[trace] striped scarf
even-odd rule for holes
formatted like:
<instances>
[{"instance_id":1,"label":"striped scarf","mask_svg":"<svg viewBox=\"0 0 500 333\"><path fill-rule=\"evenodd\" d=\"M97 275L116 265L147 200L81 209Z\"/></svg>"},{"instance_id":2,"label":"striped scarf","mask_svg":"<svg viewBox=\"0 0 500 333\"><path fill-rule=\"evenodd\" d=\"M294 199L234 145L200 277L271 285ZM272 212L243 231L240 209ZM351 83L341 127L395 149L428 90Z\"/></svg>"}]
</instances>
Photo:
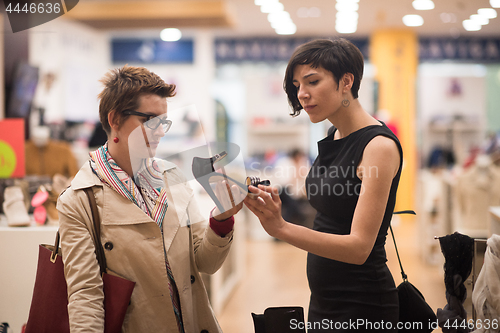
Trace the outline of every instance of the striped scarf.
<instances>
[{"instance_id":1,"label":"striped scarf","mask_svg":"<svg viewBox=\"0 0 500 333\"><path fill-rule=\"evenodd\" d=\"M103 183L110 187L135 204L158 224L161 230L164 217L168 208L167 200L167 196L162 175L155 160L153 159L144 159L141 163L140 167L134 178L131 177L119 167L111 156L108 151L107 144L90 153L90 164L93 171Z\"/></svg>"},{"instance_id":2,"label":"striped scarf","mask_svg":"<svg viewBox=\"0 0 500 333\"><path fill-rule=\"evenodd\" d=\"M104 184L115 190L138 206L141 210L155 221L159 227L163 237L163 221L168 207L167 198L167 194L162 175L157 163L154 159L144 159L141 163L140 167L134 178L130 177L124 170L119 167L109 153L107 143L95 151L90 152L90 166L93 171ZM171 268L165 252L165 261L167 273L169 280L168 284L178 328L180 333L184 333L184 330L179 295Z\"/></svg>"}]
</instances>

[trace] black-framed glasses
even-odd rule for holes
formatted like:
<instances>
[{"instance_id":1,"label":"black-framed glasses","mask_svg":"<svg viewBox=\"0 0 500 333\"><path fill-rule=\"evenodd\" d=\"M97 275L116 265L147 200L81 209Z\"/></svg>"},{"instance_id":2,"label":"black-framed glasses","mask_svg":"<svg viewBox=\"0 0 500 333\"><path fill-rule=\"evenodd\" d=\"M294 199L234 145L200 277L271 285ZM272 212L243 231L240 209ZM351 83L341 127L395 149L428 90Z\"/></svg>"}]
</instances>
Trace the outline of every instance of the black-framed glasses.
<instances>
[{"instance_id":1,"label":"black-framed glasses","mask_svg":"<svg viewBox=\"0 0 500 333\"><path fill-rule=\"evenodd\" d=\"M171 128L172 121L168 119L162 119L158 116L153 115L140 112L132 110L126 110L122 113L128 115L134 115L144 117L148 120L143 124L150 129L155 131L161 124L164 132L165 133Z\"/></svg>"}]
</instances>

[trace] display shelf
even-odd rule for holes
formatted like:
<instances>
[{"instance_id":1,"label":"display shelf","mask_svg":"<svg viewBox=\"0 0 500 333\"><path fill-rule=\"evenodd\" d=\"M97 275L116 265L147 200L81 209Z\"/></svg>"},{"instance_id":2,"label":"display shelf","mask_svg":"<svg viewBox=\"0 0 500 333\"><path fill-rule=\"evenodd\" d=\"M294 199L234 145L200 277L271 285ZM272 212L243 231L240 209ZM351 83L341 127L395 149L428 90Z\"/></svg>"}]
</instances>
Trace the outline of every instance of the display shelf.
<instances>
[{"instance_id":1,"label":"display shelf","mask_svg":"<svg viewBox=\"0 0 500 333\"><path fill-rule=\"evenodd\" d=\"M2 253L2 274L0 274L0 322L8 322L13 332L21 332L22 325L27 321L30 307L38 260L38 248L39 244L53 244L58 227L56 226L38 226L34 225L26 227L8 227L6 216L0 216L0 253Z\"/></svg>"},{"instance_id":2,"label":"display shelf","mask_svg":"<svg viewBox=\"0 0 500 333\"><path fill-rule=\"evenodd\" d=\"M494 234L500 235L500 206L491 206L489 210L490 214L490 218L488 224L488 233L490 237Z\"/></svg>"}]
</instances>

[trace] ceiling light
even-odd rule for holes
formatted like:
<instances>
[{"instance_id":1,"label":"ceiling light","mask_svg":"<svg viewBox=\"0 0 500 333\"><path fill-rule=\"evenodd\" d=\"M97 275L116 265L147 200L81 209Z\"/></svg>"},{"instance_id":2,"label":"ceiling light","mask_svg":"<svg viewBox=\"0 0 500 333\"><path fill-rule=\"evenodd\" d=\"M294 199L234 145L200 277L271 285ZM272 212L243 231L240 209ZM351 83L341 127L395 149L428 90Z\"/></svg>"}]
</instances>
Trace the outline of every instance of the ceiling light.
<instances>
[{"instance_id":1,"label":"ceiling light","mask_svg":"<svg viewBox=\"0 0 500 333\"><path fill-rule=\"evenodd\" d=\"M358 12L354 11L355 12L349 11L340 11L336 13L336 20L343 20L355 21L357 22L359 16Z\"/></svg>"},{"instance_id":2,"label":"ceiling light","mask_svg":"<svg viewBox=\"0 0 500 333\"><path fill-rule=\"evenodd\" d=\"M359 4L355 2L349 1L351 2L342 1L344 2L337 2L335 6L336 10L339 11L357 11L359 8Z\"/></svg>"},{"instance_id":3,"label":"ceiling light","mask_svg":"<svg viewBox=\"0 0 500 333\"><path fill-rule=\"evenodd\" d=\"M480 15L476 14L474 14L470 16L470 20L476 22L481 25L487 25L489 23L489 19Z\"/></svg>"},{"instance_id":4,"label":"ceiling light","mask_svg":"<svg viewBox=\"0 0 500 333\"><path fill-rule=\"evenodd\" d=\"M321 15L321 10L317 7L312 7L310 8L309 8L308 12L308 16L311 17L320 17Z\"/></svg>"},{"instance_id":5,"label":"ceiling light","mask_svg":"<svg viewBox=\"0 0 500 333\"><path fill-rule=\"evenodd\" d=\"M481 8L479 9L478 10L478 14L489 19L492 19L497 17L497 13L495 9L491 8Z\"/></svg>"},{"instance_id":6,"label":"ceiling light","mask_svg":"<svg viewBox=\"0 0 500 333\"><path fill-rule=\"evenodd\" d=\"M442 13L441 12L440 17L443 23L450 23L451 21L451 15L448 13Z\"/></svg>"},{"instance_id":7,"label":"ceiling light","mask_svg":"<svg viewBox=\"0 0 500 333\"><path fill-rule=\"evenodd\" d=\"M301 18L307 18L309 15L309 9L306 7L300 7L297 11L297 16Z\"/></svg>"},{"instance_id":8,"label":"ceiling light","mask_svg":"<svg viewBox=\"0 0 500 333\"><path fill-rule=\"evenodd\" d=\"M357 28L357 25L348 25L336 24L335 28L338 33L352 33L356 32Z\"/></svg>"},{"instance_id":9,"label":"ceiling light","mask_svg":"<svg viewBox=\"0 0 500 333\"><path fill-rule=\"evenodd\" d=\"M267 2L262 5L260 9L262 13L269 13L283 11L284 9L284 8L283 4L278 1L274 2Z\"/></svg>"},{"instance_id":10,"label":"ceiling light","mask_svg":"<svg viewBox=\"0 0 500 333\"><path fill-rule=\"evenodd\" d=\"M270 23L290 22L291 22L290 14L288 12L284 11L281 12L269 13L267 18Z\"/></svg>"},{"instance_id":11,"label":"ceiling light","mask_svg":"<svg viewBox=\"0 0 500 333\"><path fill-rule=\"evenodd\" d=\"M500 8L500 0L490 0L490 5L494 8Z\"/></svg>"},{"instance_id":12,"label":"ceiling light","mask_svg":"<svg viewBox=\"0 0 500 333\"><path fill-rule=\"evenodd\" d=\"M182 36L182 34L180 30L176 28L165 28L167 29L163 29L160 34L160 38L164 41L168 41L171 42L180 40Z\"/></svg>"},{"instance_id":13,"label":"ceiling light","mask_svg":"<svg viewBox=\"0 0 500 333\"><path fill-rule=\"evenodd\" d=\"M470 31L477 31L481 30L481 25L476 22L469 19L470 20L464 20L463 22L463 26L465 30Z\"/></svg>"},{"instance_id":14,"label":"ceiling light","mask_svg":"<svg viewBox=\"0 0 500 333\"><path fill-rule=\"evenodd\" d=\"M275 3L279 1L280 0L254 0L254 4L260 6L264 5L266 3Z\"/></svg>"},{"instance_id":15,"label":"ceiling light","mask_svg":"<svg viewBox=\"0 0 500 333\"><path fill-rule=\"evenodd\" d=\"M419 10L430 10L435 8L435 6L432 0L414 0L412 3L414 9Z\"/></svg>"},{"instance_id":16,"label":"ceiling light","mask_svg":"<svg viewBox=\"0 0 500 333\"><path fill-rule=\"evenodd\" d=\"M282 35L288 35L295 34L295 33L297 29L295 24L291 22L275 29L276 33Z\"/></svg>"},{"instance_id":17,"label":"ceiling light","mask_svg":"<svg viewBox=\"0 0 500 333\"><path fill-rule=\"evenodd\" d=\"M406 26L413 27L422 26L424 22L423 18L419 15L405 15L402 20L403 20L403 22Z\"/></svg>"}]
</instances>

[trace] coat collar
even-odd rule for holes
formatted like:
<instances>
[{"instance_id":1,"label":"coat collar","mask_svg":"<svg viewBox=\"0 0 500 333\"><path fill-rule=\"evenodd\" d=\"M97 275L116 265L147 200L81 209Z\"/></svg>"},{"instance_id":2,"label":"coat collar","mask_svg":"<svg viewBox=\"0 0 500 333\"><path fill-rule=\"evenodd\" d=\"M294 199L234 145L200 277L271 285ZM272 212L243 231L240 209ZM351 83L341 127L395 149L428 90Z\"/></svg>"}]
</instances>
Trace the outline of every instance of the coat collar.
<instances>
[{"instance_id":1,"label":"coat collar","mask_svg":"<svg viewBox=\"0 0 500 333\"><path fill-rule=\"evenodd\" d=\"M128 225L146 223L156 223L138 207L113 189L104 185L96 175L92 171L89 163L85 163L80 170L71 183L72 188L76 190L94 186L98 186L103 188L102 206L101 217L103 225ZM187 184L174 164L166 162L161 164L166 185L168 208L163 223L163 231L166 250L168 250L179 227L187 221L186 215L189 203L193 195L193 191Z\"/></svg>"}]
</instances>

